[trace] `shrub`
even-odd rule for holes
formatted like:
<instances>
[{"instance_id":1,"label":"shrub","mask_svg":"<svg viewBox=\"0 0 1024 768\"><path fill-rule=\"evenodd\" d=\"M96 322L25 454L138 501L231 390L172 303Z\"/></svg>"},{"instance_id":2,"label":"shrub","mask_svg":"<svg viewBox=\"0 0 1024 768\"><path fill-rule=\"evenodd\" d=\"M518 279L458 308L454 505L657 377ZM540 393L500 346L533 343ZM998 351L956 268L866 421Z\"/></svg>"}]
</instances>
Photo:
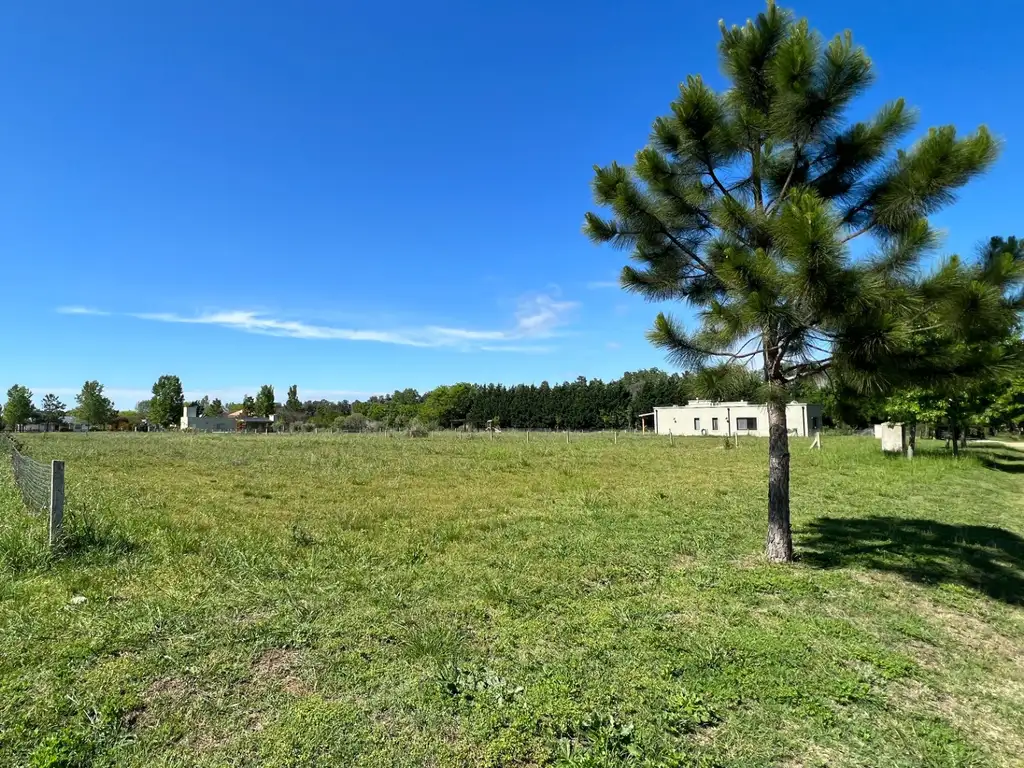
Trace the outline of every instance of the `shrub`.
<instances>
[{"instance_id":1,"label":"shrub","mask_svg":"<svg viewBox=\"0 0 1024 768\"><path fill-rule=\"evenodd\" d=\"M357 432L365 430L368 424L368 418L362 414L354 413L344 418L343 428L349 432Z\"/></svg>"},{"instance_id":2,"label":"shrub","mask_svg":"<svg viewBox=\"0 0 1024 768\"><path fill-rule=\"evenodd\" d=\"M430 433L429 428L418 419L413 419L409 424L406 430L406 435L410 437L429 437Z\"/></svg>"}]
</instances>

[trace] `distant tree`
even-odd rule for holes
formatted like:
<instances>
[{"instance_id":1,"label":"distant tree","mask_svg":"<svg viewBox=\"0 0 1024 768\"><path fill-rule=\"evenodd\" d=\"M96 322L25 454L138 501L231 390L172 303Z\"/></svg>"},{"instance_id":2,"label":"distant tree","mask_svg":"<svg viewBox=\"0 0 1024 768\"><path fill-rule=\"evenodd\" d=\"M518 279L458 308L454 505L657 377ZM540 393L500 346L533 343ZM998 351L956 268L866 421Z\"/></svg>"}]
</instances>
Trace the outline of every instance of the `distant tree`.
<instances>
[{"instance_id":1,"label":"distant tree","mask_svg":"<svg viewBox=\"0 0 1024 768\"><path fill-rule=\"evenodd\" d=\"M140 420L149 420L150 416L150 412L151 400L141 400L136 403L135 410Z\"/></svg>"},{"instance_id":2,"label":"distant tree","mask_svg":"<svg viewBox=\"0 0 1024 768\"><path fill-rule=\"evenodd\" d=\"M917 429L919 424L937 423L947 415L947 402L933 391L920 387L907 387L889 396L883 403L884 415L887 421L903 423L909 427L908 440L911 453L916 450Z\"/></svg>"},{"instance_id":3,"label":"distant tree","mask_svg":"<svg viewBox=\"0 0 1024 768\"><path fill-rule=\"evenodd\" d=\"M3 419L8 429L15 431L28 422L33 415L35 411L32 401L32 393L27 387L15 384L7 391L7 400L3 409Z\"/></svg>"},{"instance_id":4,"label":"distant tree","mask_svg":"<svg viewBox=\"0 0 1024 768\"><path fill-rule=\"evenodd\" d=\"M298 397L297 385L292 384L288 389L285 408L295 413L300 413L303 409L302 403Z\"/></svg>"},{"instance_id":5,"label":"distant tree","mask_svg":"<svg viewBox=\"0 0 1024 768\"><path fill-rule=\"evenodd\" d=\"M66 414L66 406L57 395L51 393L45 395L42 402L41 414L43 422L57 429Z\"/></svg>"},{"instance_id":6,"label":"distant tree","mask_svg":"<svg viewBox=\"0 0 1024 768\"><path fill-rule=\"evenodd\" d=\"M473 402L474 389L472 385L464 382L448 386L440 386L436 388L427 395L421 409L421 419L430 424L436 424L440 427L446 429L464 423L467 418ZM530 420L528 407L525 407L526 421Z\"/></svg>"},{"instance_id":7,"label":"distant tree","mask_svg":"<svg viewBox=\"0 0 1024 768\"><path fill-rule=\"evenodd\" d=\"M115 422L122 422L133 428L138 426L141 421L141 418L136 410L120 410L115 418Z\"/></svg>"},{"instance_id":8,"label":"distant tree","mask_svg":"<svg viewBox=\"0 0 1024 768\"><path fill-rule=\"evenodd\" d=\"M247 394L243 398L242 402L240 405L240 409L245 416L252 416L256 415L256 402L252 397Z\"/></svg>"},{"instance_id":9,"label":"distant tree","mask_svg":"<svg viewBox=\"0 0 1024 768\"><path fill-rule=\"evenodd\" d=\"M107 426L113 419L117 413L111 400L103 395L104 386L97 381L86 381L76 398L77 406L73 414L81 421L94 426Z\"/></svg>"},{"instance_id":10,"label":"distant tree","mask_svg":"<svg viewBox=\"0 0 1024 768\"><path fill-rule=\"evenodd\" d=\"M255 411L254 415L261 417L268 418L275 413L276 409L274 390L271 385L263 385L258 392L254 404Z\"/></svg>"},{"instance_id":11,"label":"distant tree","mask_svg":"<svg viewBox=\"0 0 1024 768\"><path fill-rule=\"evenodd\" d=\"M215 398L205 407L205 415L211 417L222 416L225 411L224 407L220 399Z\"/></svg>"},{"instance_id":12,"label":"distant tree","mask_svg":"<svg viewBox=\"0 0 1024 768\"><path fill-rule=\"evenodd\" d=\"M149 420L153 423L168 427L180 421L185 403L181 381L176 375L161 375L152 387L152 396L150 403Z\"/></svg>"},{"instance_id":13,"label":"distant tree","mask_svg":"<svg viewBox=\"0 0 1024 768\"><path fill-rule=\"evenodd\" d=\"M365 430L367 428L369 421L363 414L357 413L353 413L346 417L345 418L343 427L346 431L353 432L357 432Z\"/></svg>"},{"instance_id":14,"label":"distant tree","mask_svg":"<svg viewBox=\"0 0 1024 768\"><path fill-rule=\"evenodd\" d=\"M901 98L883 107L872 120L843 126L846 109L874 80L870 60L847 32L826 44L815 31L770 0L766 11L742 27L721 25L720 61L730 88L717 94L699 77L688 77L668 115L655 120L650 145L637 153L634 165L597 167L593 185L596 202L611 209L611 219L587 213L585 231L595 241L631 250L638 267L623 268L622 286L655 301L680 300L698 308L701 328L691 336L671 315L659 314L648 338L684 367L698 369L720 362L749 363L761 372L769 429L767 557L772 561L793 560L789 499L790 459L785 404L795 383L830 369L847 369L859 387L888 386L898 371L882 359L902 346L919 325L921 305L936 298L915 281L917 266L938 240L926 217L953 199L954 191L993 163L999 146L986 127L959 139L953 126L930 130L913 148L892 154L914 125L914 116ZM848 243L866 234L876 237L878 251L866 259L852 259Z\"/></svg>"},{"instance_id":15,"label":"distant tree","mask_svg":"<svg viewBox=\"0 0 1024 768\"><path fill-rule=\"evenodd\" d=\"M210 406L210 399L208 395L204 395L204 397L195 403L197 410L197 416L203 416L208 415L208 410Z\"/></svg>"},{"instance_id":16,"label":"distant tree","mask_svg":"<svg viewBox=\"0 0 1024 768\"><path fill-rule=\"evenodd\" d=\"M1014 432L1019 432L1024 421L1024 370L1018 370L1006 377L999 392L988 407L985 413L986 419L993 428L1002 428L1009 429Z\"/></svg>"}]
</instances>

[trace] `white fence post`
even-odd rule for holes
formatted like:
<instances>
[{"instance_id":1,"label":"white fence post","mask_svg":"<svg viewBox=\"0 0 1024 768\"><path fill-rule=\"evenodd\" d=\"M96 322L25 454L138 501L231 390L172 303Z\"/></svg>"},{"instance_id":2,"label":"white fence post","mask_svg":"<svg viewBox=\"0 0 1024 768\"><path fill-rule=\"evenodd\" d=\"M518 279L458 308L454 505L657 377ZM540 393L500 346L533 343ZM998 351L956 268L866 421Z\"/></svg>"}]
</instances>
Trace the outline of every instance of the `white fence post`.
<instances>
[{"instance_id":1,"label":"white fence post","mask_svg":"<svg viewBox=\"0 0 1024 768\"><path fill-rule=\"evenodd\" d=\"M64 472L65 468L63 461L53 460L51 464L51 471L49 517L49 544L52 548L59 543L63 535L63 519L65 492Z\"/></svg>"}]
</instances>

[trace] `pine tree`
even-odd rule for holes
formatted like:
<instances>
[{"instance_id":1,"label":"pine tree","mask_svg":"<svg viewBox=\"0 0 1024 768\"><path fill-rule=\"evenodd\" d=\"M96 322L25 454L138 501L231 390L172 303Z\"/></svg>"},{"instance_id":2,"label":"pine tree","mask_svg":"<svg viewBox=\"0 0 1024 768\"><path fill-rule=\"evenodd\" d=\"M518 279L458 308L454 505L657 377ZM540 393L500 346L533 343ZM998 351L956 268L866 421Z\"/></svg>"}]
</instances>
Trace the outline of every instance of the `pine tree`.
<instances>
[{"instance_id":1,"label":"pine tree","mask_svg":"<svg viewBox=\"0 0 1024 768\"><path fill-rule=\"evenodd\" d=\"M66 414L66 406L57 395L51 393L45 395L43 399L41 411L44 422L56 429Z\"/></svg>"},{"instance_id":2,"label":"pine tree","mask_svg":"<svg viewBox=\"0 0 1024 768\"><path fill-rule=\"evenodd\" d=\"M668 115L655 120L650 145L638 152L633 166L596 166L593 187L596 202L613 210L610 219L587 213L584 231L595 241L630 250L637 265L623 268L621 285L652 300L680 300L697 308L701 326L691 334L672 315L659 314L648 337L677 363L701 371L727 361L759 369L769 416L768 523L767 554L771 561L791 561L788 428L784 406L793 385L836 369L863 388L895 374L899 368L882 364L886 356L908 347L911 336L926 321L921 307L963 281L920 278L917 269L923 256L938 244L926 217L953 199L954 191L994 162L998 144L985 128L960 138L952 126L932 129L907 151L896 151L916 120L901 98L882 107L872 120L843 125L846 109L873 81L871 61L848 32L826 43L807 24L769 2L766 11L744 26L721 27L720 60L731 87L716 94L699 76L687 77ZM848 243L866 235L874 237L874 252L866 258L852 259Z\"/></svg>"},{"instance_id":3,"label":"pine tree","mask_svg":"<svg viewBox=\"0 0 1024 768\"><path fill-rule=\"evenodd\" d=\"M223 404L219 398L214 398L206 407L204 411L204 415L214 417L223 415L225 411Z\"/></svg>"}]
</instances>

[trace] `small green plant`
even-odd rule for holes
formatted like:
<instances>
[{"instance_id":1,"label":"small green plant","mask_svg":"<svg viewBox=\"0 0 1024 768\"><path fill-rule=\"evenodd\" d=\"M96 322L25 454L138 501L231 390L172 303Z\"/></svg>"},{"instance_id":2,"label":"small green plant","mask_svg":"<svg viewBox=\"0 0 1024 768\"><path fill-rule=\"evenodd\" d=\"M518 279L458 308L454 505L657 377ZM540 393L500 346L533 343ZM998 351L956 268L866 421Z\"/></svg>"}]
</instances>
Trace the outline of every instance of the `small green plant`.
<instances>
[{"instance_id":1,"label":"small green plant","mask_svg":"<svg viewBox=\"0 0 1024 768\"><path fill-rule=\"evenodd\" d=\"M699 729L715 725L720 719L700 695L688 693L682 693L673 698L666 706L664 714L664 723L667 730L677 736L692 733Z\"/></svg>"},{"instance_id":2,"label":"small green plant","mask_svg":"<svg viewBox=\"0 0 1024 768\"><path fill-rule=\"evenodd\" d=\"M298 547L307 548L317 544L315 537L297 522L292 525L290 530L292 543Z\"/></svg>"},{"instance_id":3,"label":"small green plant","mask_svg":"<svg viewBox=\"0 0 1024 768\"><path fill-rule=\"evenodd\" d=\"M509 703L523 692L523 687L514 684L484 666L468 666L449 664L442 667L439 671L437 681L442 691L449 696L469 703L486 700L500 707Z\"/></svg>"},{"instance_id":4,"label":"small green plant","mask_svg":"<svg viewBox=\"0 0 1024 768\"><path fill-rule=\"evenodd\" d=\"M620 720L612 713L603 714L592 711L557 728L555 734L557 741L557 764L566 768L587 768L608 765L610 761L625 761L642 757L642 750L635 740L635 725Z\"/></svg>"}]
</instances>

